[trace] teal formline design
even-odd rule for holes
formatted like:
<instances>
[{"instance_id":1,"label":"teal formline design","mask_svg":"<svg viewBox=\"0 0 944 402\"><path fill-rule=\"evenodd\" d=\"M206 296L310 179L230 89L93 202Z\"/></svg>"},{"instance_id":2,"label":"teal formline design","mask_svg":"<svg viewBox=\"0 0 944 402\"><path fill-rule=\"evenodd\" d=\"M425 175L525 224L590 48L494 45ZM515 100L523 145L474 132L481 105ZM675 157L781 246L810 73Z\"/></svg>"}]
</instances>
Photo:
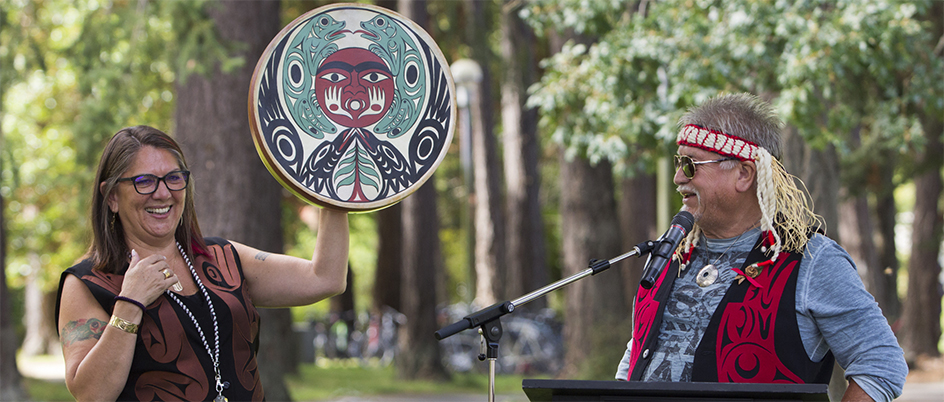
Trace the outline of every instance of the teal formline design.
<instances>
[{"instance_id":1,"label":"teal formline design","mask_svg":"<svg viewBox=\"0 0 944 402\"><path fill-rule=\"evenodd\" d=\"M379 133L388 133L389 138L396 138L406 133L406 128L410 127L416 120L418 116L417 110L424 100L424 78L426 73L423 61L417 46L398 23L383 15L378 15L369 21L361 24L363 29L376 36L376 38L367 38L377 43L369 46L369 50L376 54L388 63L392 73L396 78L396 89L391 109L394 113L389 112L376 124L375 131Z\"/></svg>"},{"instance_id":2,"label":"teal formline design","mask_svg":"<svg viewBox=\"0 0 944 402\"><path fill-rule=\"evenodd\" d=\"M266 59L259 62L267 68L254 79L256 100L252 108L258 121L259 150L264 163L282 185L299 197L322 206L330 205L354 211L368 211L383 208L402 199L424 182L448 147L455 111L448 71L441 54L410 24L372 9L348 6L328 9L298 23L281 34ZM368 51L385 63L394 85L392 93L388 92L390 104L376 122L368 126L354 127L335 121L325 105L319 105L315 84L322 91L318 68L329 56L335 61L338 52L354 48ZM366 14L354 16L344 14L348 9ZM317 142L303 142L305 136Z\"/></svg>"},{"instance_id":3,"label":"teal formline design","mask_svg":"<svg viewBox=\"0 0 944 402\"><path fill-rule=\"evenodd\" d=\"M317 71L318 65L325 58L339 49L334 42L347 36L341 32L347 23L337 21L328 14L319 14L300 27L301 34L297 35L288 47L282 62L284 98L289 112L304 132L317 139L324 139L324 133L337 134L337 127L325 114L318 103L313 85L313 72Z\"/></svg>"},{"instance_id":4,"label":"teal formline design","mask_svg":"<svg viewBox=\"0 0 944 402\"><path fill-rule=\"evenodd\" d=\"M314 75L323 60L338 50L337 41L347 36L344 32L347 23L338 21L327 12L314 16L297 31L304 33L296 36L287 48L282 64L282 77L285 101L289 112L304 132L317 139L323 139L325 134L337 134L338 126L327 117L316 99L315 89L312 84ZM361 23L361 28L369 34L362 33L362 37L373 42L368 49L386 62L396 80L393 102L390 109L373 129L378 134L387 134L388 138L397 138L407 133L419 116L418 110L425 100L425 84L426 70L419 47L399 22L379 13L370 20Z\"/></svg>"}]
</instances>

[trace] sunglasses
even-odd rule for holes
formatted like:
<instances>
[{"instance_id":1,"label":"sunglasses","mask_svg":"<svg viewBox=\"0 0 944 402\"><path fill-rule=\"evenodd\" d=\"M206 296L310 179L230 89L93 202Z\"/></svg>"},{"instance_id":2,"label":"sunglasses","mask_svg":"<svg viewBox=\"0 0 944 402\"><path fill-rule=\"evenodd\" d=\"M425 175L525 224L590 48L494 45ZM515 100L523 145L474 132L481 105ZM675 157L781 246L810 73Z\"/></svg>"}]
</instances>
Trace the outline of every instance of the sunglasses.
<instances>
[{"instance_id":1,"label":"sunglasses","mask_svg":"<svg viewBox=\"0 0 944 402\"><path fill-rule=\"evenodd\" d=\"M697 165L721 162L729 160L736 160L736 158L731 157L727 157L715 160L703 161L694 161L690 156L682 155L675 155L674 160L674 165L677 172L680 167L684 175L689 179L693 179L696 172Z\"/></svg>"}]
</instances>

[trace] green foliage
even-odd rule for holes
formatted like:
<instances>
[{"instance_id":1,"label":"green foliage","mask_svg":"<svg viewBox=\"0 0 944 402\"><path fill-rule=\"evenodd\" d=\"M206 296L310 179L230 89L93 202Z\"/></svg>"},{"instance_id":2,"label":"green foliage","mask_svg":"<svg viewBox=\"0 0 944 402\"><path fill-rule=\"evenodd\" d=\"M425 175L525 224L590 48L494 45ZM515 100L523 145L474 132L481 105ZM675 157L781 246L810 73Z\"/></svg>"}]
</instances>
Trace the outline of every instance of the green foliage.
<instances>
[{"instance_id":1,"label":"green foliage","mask_svg":"<svg viewBox=\"0 0 944 402\"><path fill-rule=\"evenodd\" d=\"M930 54L936 39L931 34L928 20L928 2L913 2L693 0L681 2L644 2L650 9L629 11L610 28L605 24L582 24L571 21L576 12L569 2L533 2L529 16L538 27L573 27L599 39L590 46L570 41L562 51L542 64L547 70L540 83L533 87L530 104L542 110L541 126L552 133L551 139L565 147L568 156L585 155L592 161L608 158L619 172L632 173L673 147L679 112L721 92L747 91L771 98L787 123L798 128L801 135L813 146L838 145L843 156L850 157L849 134L858 127L871 148L868 157L911 152L922 144L923 131L914 114L918 111L940 116L944 108L944 62ZM585 12L616 12L615 8L600 7Z\"/></svg>"},{"instance_id":2,"label":"green foliage","mask_svg":"<svg viewBox=\"0 0 944 402\"><path fill-rule=\"evenodd\" d=\"M59 272L79 259L88 243L87 214L95 167L104 143L121 127L145 123L169 131L173 126L175 80L183 73L211 71L219 63L224 71L241 62L228 57L238 45L219 42L203 1L137 2L103 0L82 2L52 0L40 2L20 0L0 3L0 94L3 140L0 152L0 191L7 202L6 221L10 241L8 265L11 286L19 286L25 275L36 275L46 289L55 287Z\"/></svg>"}]
</instances>

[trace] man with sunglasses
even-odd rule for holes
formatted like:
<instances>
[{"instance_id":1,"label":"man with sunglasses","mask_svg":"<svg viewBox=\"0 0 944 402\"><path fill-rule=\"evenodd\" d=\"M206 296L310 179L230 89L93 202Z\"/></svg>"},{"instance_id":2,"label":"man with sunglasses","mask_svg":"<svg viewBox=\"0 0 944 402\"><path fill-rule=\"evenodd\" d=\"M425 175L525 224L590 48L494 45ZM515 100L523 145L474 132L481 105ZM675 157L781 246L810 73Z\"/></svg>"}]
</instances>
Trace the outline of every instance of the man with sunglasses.
<instances>
[{"instance_id":1,"label":"man with sunglasses","mask_svg":"<svg viewBox=\"0 0 944 402\"><path fill-rule=\"evenodd\" d=\"M890 400L900 395L908 371L901 348L873 297L866 290L848 253L821 232L820 218L811 211L806 194L781 164L781 122L769 104L748 93L717 96L690 110L681 118L674 180L686 210L694 215L695 225L650 289L640 287L635 300L632 338L618 368L616 379L635 381L674 381L765 383L829 383L835 359L842 366L849 383L843 400Z\"/></svg>"}]
</instances>

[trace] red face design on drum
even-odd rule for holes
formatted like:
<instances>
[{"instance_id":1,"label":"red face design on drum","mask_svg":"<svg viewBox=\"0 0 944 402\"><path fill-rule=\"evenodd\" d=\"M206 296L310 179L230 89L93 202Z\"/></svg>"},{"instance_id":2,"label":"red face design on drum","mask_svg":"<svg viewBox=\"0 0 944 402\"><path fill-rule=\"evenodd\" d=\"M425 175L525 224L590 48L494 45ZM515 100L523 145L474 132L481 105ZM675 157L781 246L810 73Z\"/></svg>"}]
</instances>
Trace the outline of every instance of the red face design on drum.
<instances>
[{"instance_id":1,"label":"red face design on drum","mask_svg":"<svg viewBox=\"0 0 944 402\"><path fill-rule=\"evenodd\" d=\"M325 58L318 70L315 84L317 100L329 118L340 125L353 128L363 128L375 123L381 119L392 103L394 92L394 81L390 70L380 57L365 49L359 48L347 48L338 51Z\"/></svg>"}]
</instances>

